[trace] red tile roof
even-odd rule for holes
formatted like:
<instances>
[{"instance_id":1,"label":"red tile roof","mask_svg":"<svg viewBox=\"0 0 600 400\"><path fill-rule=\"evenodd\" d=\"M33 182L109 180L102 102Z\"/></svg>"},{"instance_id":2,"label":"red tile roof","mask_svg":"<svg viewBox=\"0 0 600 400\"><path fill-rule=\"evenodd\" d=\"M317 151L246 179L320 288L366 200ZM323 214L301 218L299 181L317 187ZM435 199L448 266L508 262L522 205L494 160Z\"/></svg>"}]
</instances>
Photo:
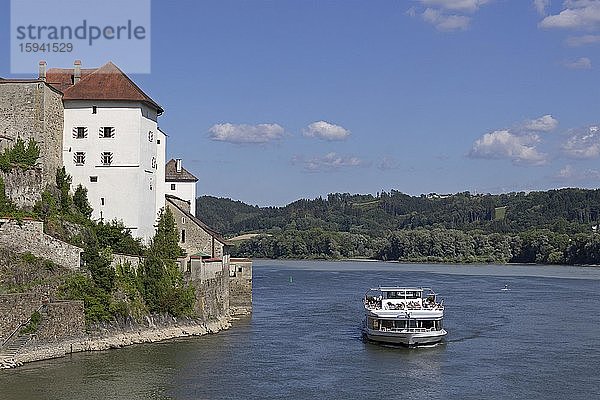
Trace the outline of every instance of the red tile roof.
<instances>
[{"instance_id":1,"label":"red tile roof","mask_svg":"<svg viewBox=\"0 0 600 400\"><path fill-rule=\"evenodd\" d=\"M144 103L157 110L159 114L163 112L163 108L159 105L140 89L131 79L112 62L109 62L98 69L81 69L81 80L77 83L73 85L73 80L74 68L62 69L52 68L47 71L46 76L47 82L64 93L63 100L98 100L121 101L136 101Z\"/></svg>"}]
</instances>

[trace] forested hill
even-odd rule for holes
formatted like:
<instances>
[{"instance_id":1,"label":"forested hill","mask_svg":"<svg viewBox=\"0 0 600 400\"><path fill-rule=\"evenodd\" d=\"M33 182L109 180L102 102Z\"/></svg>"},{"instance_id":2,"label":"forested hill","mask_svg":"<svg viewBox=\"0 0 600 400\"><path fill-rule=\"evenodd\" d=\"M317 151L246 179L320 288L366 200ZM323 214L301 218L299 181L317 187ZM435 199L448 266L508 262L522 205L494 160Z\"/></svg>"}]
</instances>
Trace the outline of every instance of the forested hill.
<instances>
[{"instance_id":1,"label":"forested hill","mask_svg":"<svg viewBox=\"0 0 600 400\"><path fill-rule=\"evenodd\" d=\"M376 196L369 195L331 194L325 199L299 200L282 207L259 207L228 199L205 196L198 198L196 204L197 213L206 223L228 236L249 232L266 232L270 230L289 229L305 230L312 228L321 228L326 230L381 235L389 231L425 227L440 227L465 231L479 229L485 232L516 233L534 229L549 229L558 233L588 232L600 217L600 190L572 189L561 189L526 193L522 192L496 195L472 195L467 192L450 195L431 195L410 196L397 191L383 192Z\"/></svg>"},{"instance_id":2,"label":"forested hill","mask_svg":"<svg viewBox=\"0 0 600 400\"><path fill-rule=\"evenodd\" d=\"M450 195L432 195L410 196L397 191L383 192L377 195L329 194L326 199L299 200L282 207L258 207L231 200L206 196L197 199L196 214L207 223L228 237L250 232L269 234L236 244L233 250L234 255L273 258L322 258L367 257L388 260L452 262L526 262L580 264L600 264L600 236L593 230L600 217L600 190L572 189L562 189L527 193L522 192L496 195L473 195L467 192Z\"/></svg>"}]
</instances>

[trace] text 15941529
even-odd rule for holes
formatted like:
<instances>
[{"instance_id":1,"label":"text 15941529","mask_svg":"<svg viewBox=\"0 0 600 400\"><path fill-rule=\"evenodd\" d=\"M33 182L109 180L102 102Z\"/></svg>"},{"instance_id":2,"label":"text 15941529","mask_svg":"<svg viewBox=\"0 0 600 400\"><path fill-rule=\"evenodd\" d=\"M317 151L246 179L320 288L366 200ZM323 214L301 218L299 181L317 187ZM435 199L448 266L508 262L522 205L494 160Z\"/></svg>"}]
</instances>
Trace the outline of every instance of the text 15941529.
<instances>
[{"instance_id":1,"label":"text 15941529","mask_svg":"<svg viewBox=\"0 0 600 400\"><path fill-rule=\"evenodd\" d=\"M69 42L56 42L52 43L48 42L28 42L26 43L20 43L19 46L20 52L25 53L34 53L38 52L49 53L69 53L73 51L73 44Z\"/></svg>"}]
</instances>

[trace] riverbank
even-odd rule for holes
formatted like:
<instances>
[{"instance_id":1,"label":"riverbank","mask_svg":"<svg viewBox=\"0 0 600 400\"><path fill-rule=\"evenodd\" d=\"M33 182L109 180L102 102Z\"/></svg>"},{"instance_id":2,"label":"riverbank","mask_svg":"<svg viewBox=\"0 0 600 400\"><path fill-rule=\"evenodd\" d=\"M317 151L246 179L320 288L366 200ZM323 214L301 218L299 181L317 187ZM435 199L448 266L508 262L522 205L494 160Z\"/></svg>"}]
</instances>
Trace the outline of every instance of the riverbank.
<instances>
[{"instance_id":1,"label":"riverbank","mask_svg":"<svg viewBox=\"0 0 600 400\"><path fill-rule=\"evenodd\" d=\"M136 344L151 343L177 338L206 335L231 328L231 318L227 317L210 322L190 321L165 326L161 325L139 326L131 329L114 331L105 329L91 333L81 337L66 339L60 342L38 343L33 342L27 345L13 358L0 359L0 369L6 369L18 367L26 363L63 357L72 353L88 351L100 351L120 348Z\"/></svg>"}]
</instances>

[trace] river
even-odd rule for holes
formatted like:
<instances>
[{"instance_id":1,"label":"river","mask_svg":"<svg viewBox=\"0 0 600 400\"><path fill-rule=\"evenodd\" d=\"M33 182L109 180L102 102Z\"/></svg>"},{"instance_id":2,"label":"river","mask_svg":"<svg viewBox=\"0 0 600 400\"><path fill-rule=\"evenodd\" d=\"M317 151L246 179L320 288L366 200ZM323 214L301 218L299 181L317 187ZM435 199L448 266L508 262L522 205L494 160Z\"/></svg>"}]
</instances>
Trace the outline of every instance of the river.
<instances>
[{"instance_id":1,"label":"river","mask_svg":"<svg viewBox=\"0 0 600 400\"><path fill-rule=\"evenodd\" d=\"M254 266L254 312L252 317L236 321L230 330L214 335L169 341L102 352L74 354L65 358L28 364L20 368L0 372L0 399L244 399L347 399L351 398L404 399L600 399L600 268L582 267L534 266L421 265L359 262L273 261L257 260ZM361 338L362 297L368 286L395 285L432 286L442 297L446 306L445 327L449 333L445 343L431 348L392 348L363 342ZM500 291L507 283L511 291Z\"/></svg>"}]
</instances>

